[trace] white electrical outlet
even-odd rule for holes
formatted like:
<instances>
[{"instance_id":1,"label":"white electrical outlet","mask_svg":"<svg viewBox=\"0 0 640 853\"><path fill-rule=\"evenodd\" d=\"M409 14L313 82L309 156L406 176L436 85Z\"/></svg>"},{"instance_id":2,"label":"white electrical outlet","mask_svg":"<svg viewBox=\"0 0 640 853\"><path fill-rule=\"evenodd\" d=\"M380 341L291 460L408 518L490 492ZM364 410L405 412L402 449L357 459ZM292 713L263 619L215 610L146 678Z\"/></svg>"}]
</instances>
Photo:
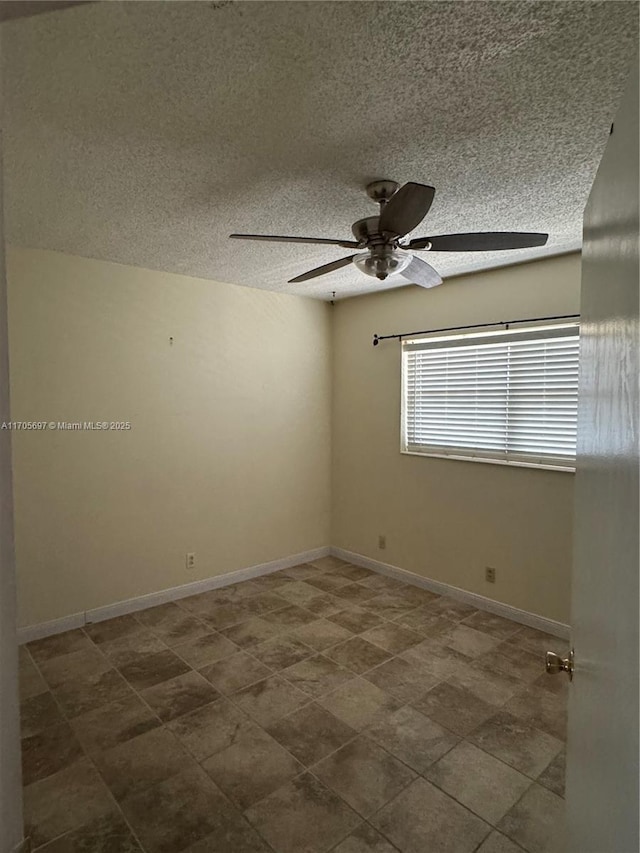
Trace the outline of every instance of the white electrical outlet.
<instances>
[{"instance_id":1,"label":"white electrical outlet","mask_svg":"<svg viewBox=\"0 0 640 853\"><path fill-rule=\"evenodd\" d=\"M187 552L185 560L186 569L189 570L194 569L196 564L196 557L195 553L191 552Z\"/></svg>"},{"instance_id":2,"label":"white electrical outlet","mask_svg":"<svg viewBox=\"0 0 640 853\"><path fill-rule=\"evenodd\" d=\"M487 566L485 568L485 580L490 583L496 583L496 568Z\"/></svg>"},{"instance_id":3,"label":"white electrical outlet","mask_svg":"<svg viewBox=\"0 0 640 853\"><path fill-rule=\"evenodd\" d=\"M382 550L386 549L386 535L382 534L378 536L378 547L381 551Z\"/></svg>"}]
</instances>

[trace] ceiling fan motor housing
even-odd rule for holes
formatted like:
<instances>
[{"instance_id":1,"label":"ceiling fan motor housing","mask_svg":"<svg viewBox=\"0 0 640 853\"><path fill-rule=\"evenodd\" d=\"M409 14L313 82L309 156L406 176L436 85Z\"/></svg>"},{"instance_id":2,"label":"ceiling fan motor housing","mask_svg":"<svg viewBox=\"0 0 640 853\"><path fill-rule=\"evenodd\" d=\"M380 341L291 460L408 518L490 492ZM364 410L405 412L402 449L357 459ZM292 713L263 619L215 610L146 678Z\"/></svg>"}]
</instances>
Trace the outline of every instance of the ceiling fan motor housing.
<instances>
[{"instance_id":1,"label":"ceiling fan motor housing","mask_svg":"<svg viewBox=\"0 0 640 853\"><path fill-rule=\"evenodd\" d=\"M380 232L379 227L380 216L371 216L356 221L352 226L352 232L357 241L365 245L385 244L387 241L384 235Z\"/></svg>"}]
</instances>

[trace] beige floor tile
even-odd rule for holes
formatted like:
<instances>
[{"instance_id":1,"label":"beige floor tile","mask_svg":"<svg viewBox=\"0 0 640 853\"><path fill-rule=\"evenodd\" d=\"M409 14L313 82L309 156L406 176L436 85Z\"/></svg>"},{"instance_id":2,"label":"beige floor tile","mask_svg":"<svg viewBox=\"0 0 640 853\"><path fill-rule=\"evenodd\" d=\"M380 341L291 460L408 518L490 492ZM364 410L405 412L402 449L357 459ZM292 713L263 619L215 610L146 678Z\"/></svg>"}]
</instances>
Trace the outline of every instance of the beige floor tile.
<instances>
[{"instance_id":1,"label":"beige floor tile","mask_svg":"<svg viewBox=\"0 0 640 853\"><path fill-rule=\"evenodd\" d=\"M21 737L23 738L31 736L60 724L65 721L51 693L47 691L22 701L20 707L21 729Z\"/></svg>"},{"instance_id":2,"label":"beige floor tile","mask_svg":"<svg viewBox=\"0 0 640 853\"><path fill-rule=\"evenodd\" d=\"M325 574L318 577L309 579L308 584L323 592L329 593L333 593L338 589L351 583L350 579L339 575L329 574Z\"/></svg>"},{"instance_id":3,"label":"beige floor tile","mask_svg":"<svg viewBox=\"0 0 640 853\"><path fill-rule=\"evenodd\" d=\"M272 675L270 677L244 688L233 695L233 701L262 726L270 726L282 717L289 714L309 701L308 697L296 687L278 675Z\"/></svg>"},{"instance_id":4,"label":"beige floor tile","mask_svg":"<svg viewBox=\"0 0 640 853\"><path fill-rule=\"evenodd\" d=\"M438 641L447 647L469 658L474 659L488 652L496 647L500 643L496 638L461 623L438 637Z\"/></svg>"},{"instance_id":5,"label":"beige floor tile","mask_svg":"<svg viewBox=\"0 0 640 853\"><path fill-rule=\"evenodd\" d=\"M279 594L282 598L286 599L288 604L296 605L301 607L305 607L306 603L318 597L319 591L318 587L308 584L301 580L298 580L282 588Z\"/></svg>"},{"instance_id":6,"label":"beige floor tile","mask_svg":"<svg viewBox=\"0 0 640 853\"><path fill-rule=\"evenodd\" d=\"M272 848L268 847L258 834L240 814L231 816L226 815L220 821L218 829L212 834L191 845L183 853L218 853L218 851L227 851L235 853L273 853Z\"/></svg>"},{"instance_id":7,"label":"beige floor tile","mask_svg":"<svg viewBox=\"0 0 640 853\"><path fill-rule=\"evenodd\" d=\"M33 659L38 664L51 659L92 648L92 644L83 629L75 629L28 643L27 648Z\"/></svg>"},{"instance_id":8,"label":"beige floor tile","mask_svg":"<svg viewBox=\"0 0 640 853\"><path fill-rule=\"evenodd\" d=\"M333 646L351 637L352 633L334 622L326 619L319 619L298 628L291 632L291 636L296 638L318 652Z\"/></svg>"},{"instance_id":9,"label":"beige floor tile","mask_svg":"<svg viewBox=\"0 0 640 853\"><path fill-rule=\"evenodd\" d=\"M396 579L376 573L374 573L370 576L361 581L362 584L376 590L383 591L392 592L399 589L403 589L405 585Z\"/></svg>"},{"instance_id":10,"label":"beige floor tile","mask_svg":"<svg viewBox=\"0 0 640 853\"><path fill-rule=\"evenodd\" d=\"M225 599L234 602L242 602L246 601L263 590L259 588L253 580L247 580L220 588L219 592L227 598Z\"/></svg>"},{"instance_id":11,"label":"beige floor tile","mask_svg":"<svg viewBox=\"0 0 640 853\"><path fill-rule=\"evenodd\" d=\"M196 767L128 797L121 804L124 814L147 853L175 853L215 832L228 814L235 811L201 767Z\"/></svg>"},{"instance_id":12,"label":"beige floor tile","mask_svg":"<svg viewBox=\"0 0 640 853\"><path fill-rule=\"evenodd\" d=\"M207 591L203 593L182 598L176 602L180 608L199 617L204 614L208 613L215 608L223 604L231 603L231 599L225 594L224 588Z\"/></svg>"},{"instance_id":13,"label":"beige floor tile","mask_svg":"<svg viewBox=\"0 0 640 853\"><path fill-rule=\"evenodd\" d=\"M179 607L180 617L173 618L169 621L160 624L151 628L152 632L162 639L170 647L192 640L196 639L209 633L210 629L201 620L190 614L186 613Z\"/></svg>"},{"instance_id":14,"label":"beige floor tile","mask_svg":"<svg viewBox=\"0 0 640 853\"><path fill-rule=\"evenodd\" d=\"M397 848L394 847L385 839L370 825L364 823L334 849L334 853L397 853Z\"/></svg>"},{"instance_id":15,"label":"beige floor tile","mask_svg":"<svg viewBox=\"0 0 640 853\"><path fill-rule=\"evenodd\" d=\"M247 810L246 816L276 853L325 853L330 850L360 823L360 818L338 797L310 774L304 774Z\"/></svg>"},{"instance_id":16,"label":"beige floor tile","mask_svg":"<svg viewBox=\"0 0 640 853\"><path fill-rule=\"evenodd\" d=\"M138 696L133 694L126 698L108 703L95 710L83 714L71 720L71 725L76 736L85 750L91 753L107 749L161 725L160 720Z\"/></svg>"},{"instance_id":17,"label":"beige floor tile","mask_svg":"<svg viewBox=\"0 0 640 853\"><path fill-rule=\"evenodd\" d=\"M296 580L306 580L307 578L319 576L320 572L318 568L308 563L303 563L293 567L284 569L282 570L283 574Z\"/></svg>"},{"instance_id":18,"label":"beige floor tile","mask_svg":"<svg viewBox=\"0 0 640 853\"><path fill-rule=\"evenodd\" d=\"M518 846L508 838L497 831L493 831L478 849L477 853L522 853L522 848Z\"/></svg>"},{"instance_id":19,"label":"beige floor tile","mask_svg":"<svg viewBox=\"0 0 640 853\"><path fill-rule=\"evenodd\" d=\"M324 593L318 590L318 595L314 598L307 601L304 607L318 617L328 617L340 612L344 607L344 601L336 597L332 594Z\"/></svg>"},{"instance_id":20,"label":"beige floor tile","mask_svg":"<svg viewBox=\"0 0 640 853\"><path fill-rule=\"evenodd\" d=\"M503 618L487 611L480 610L465 619L460 623L483 632L500 640L505 640L512 637L522 629L522 625L511 620Z\"/></svg>"},{"instance_id":21,"label":"beige floor tile","mask_svg":"<svg viewBox=\"0 0 640 853\"><path fill-rule=\"evenodd\" d=\"M120 667L120 671L124 678L137 690L147 688L176 677L190 671L189 665L167 648L164 651L138 657L137 659Z\"/></svg>"},{"instance_id":22,"label":"beige floor tile","mask_svg":"<svg viewBox=\"0 0 640 853\"><path fill-rule=\"evenodd\" d=\"M363 677L402 702L409 702L421 696L428 690L438 684L439 679L435 676L425 667L420 664L410 663L400 657L395 657L375 668L366 672Z\"/></svg>"},{"instance_id":23,"label":"beige floor tile","mask_svg":"<svg viewBox=\"0 0 640 853\"><path fill-rule=\"evenodd\" d=\"M357 636L350 638L326 651L326 655L338 663L346 667L357 674L361 674L377 666L391 658L392 654L369 642L362 637Z\"/></svg>"},{"instance_id":24,"label":"beige floor tile","mask_svg":"<svg viewBox=\"0 0 640 853\"><path fill-rule=\"evenodd\" d=\"M276 637L252 648L251 654L266 666L275 671L280 671L315 654L315 650L293 636L281 634Z\"/></svg>"},{"instance_id":25,"label":"beige floor tile","mask_svg":"<svg viewBox=\"0 0 640 853\"><path fill-rule=\"evenodd\" d=\"M374 575L374 572L365 568L351 564L347 564L334 570L334 573L353 581L361 581Z\"/></svg>"},{"instance_id":26,"label":"beige floor tile","mask_svg":"<svg viewBox=\"0 0 640 853\"><path fill-rule=\"evenodd\" d=\"M531 784L531 780L512 768L470 743L463 741L455 747L429 769L424 776L486 821L495 825L520 798Z\"/></svg>"},{"instance_id":27,"label":"beige floor tile","mask_svg":"<svg viewBox=\"0 0 640 853\"><path fill-rule=\"evenodd\" d=\"M85 626L84 630L94 643L101 644L131 634L139 633L145 630L133 614L128 614L122 616L107 620L92 623Z\"/></svg>"},{"instance_id":28,"label":"beige floor tile","mask_svg":"<svg viewBox=\"0 0 640 853\"><path fill-rule=\"evenodd\" d=\"M199 671L213 686L224 694L229 695L251 684L261 680L271 675L271 670L252 656L243 652L239 652L203 668Z\"/></svg>"},{"instance_id":29,"label":"beige floor tile","mask_svg":"<svg viewBox=\"0 0 640 853\"><path fill-rule=\"evenodd\" d=\"M563 745L559 739L530 726L520 718L503 711L501 711L484 722L467 737L470 741L492 755L527 775L534 778L545 770L562 749Z\"/></svg>"},{"instance_id":30,"label":"beige floor tile","mask_svg":"<svg viewBox=\"0 0 640 853\"><path fill-rule=\"evenodd\" d=\"M489 825L426 780L419 778L370 820L402 853L423 853L433 850L443 853L473 853L491 829Z\"/></svg>"},{"instance_id":31,"label":"beige floor tile","mask_svg":"<svg viewBox=\"0 0 640 853\"><path fill-rule=\"evenodd\" d=\"M304 765L310 766L337 749L355 736L357 732L328 711L314 702L283 718L268 728L270 734Z\"/></svg>"},{"instance_id":32,"label":"beige floor tile","mask_svg":"<svg viewBox=\"0 0 640 853\"><path fill-rule=\"evenodd\" d=\"M543 650L563 651L564 642L457 601L335 559L323 560L320 567L306 564L36 642L20 652L21 689L26 778L27 820L43 853L366 853L543 853L550 849L553 826L563 808L566 684L543 677ZM131 834L100 777L82 755L78 742L87 748L136 828ZM71 735L58 707L71 720Z\"/></svg>"},{"instance_id":33,"label":"beige floor tile","mask_svg":"<svg viewBox=\"0 0 640 853\"><path fill-rule=\"evenodd\" d=\"M444 596L431 602L427 606L432 612L437 613L453 621L458 622L469 617L477 612L477 608L453 598L447 596Z\"/></svg>"},{"instance_id":34,"label":"beige floor tile","mask_svg":"<svg viewBox=\"0 0 640 853\"><path fill-rule=\"evenodd\" d=\"M238 651L238 646L219 633L213 632L173 647L173 651L189 665L198 669L228 657Z\"/></svg>"},{"instance_id":35,"label":"beige floor tile","mask_svg":"<svg viewBox=\"0 0 640 853\"><path fill-rule=\"evenodd\" d=\"M522 798L499 823L498 829L530 853L553 853L558 836L562 828L564 816L564 801L554 793L534 783Z\"/></svg>"},{"instance_id":36,"label":"beige floor tile","mask_svg":"<svg viewBox=\"0 0 640 853\"><path fill-rule=\"evenodd\" d=\"M564 797L565 789L566 754L563 749L553 760L538 778L538 783L547 788L559 796Z\"/></svg>"},{"instance_id":37,"label":"beige floor tile","mask_svg":"<svg viewBox=\"0 0 640 853\"><path fill-rule=\"evenodd\" d=\"M99 853L142 853L141 849L122 816L115 812L108 815L90 820L80 826L38 849L38 853L84 853L89 851Z\"/></svg>"},{"instance_id":38,"label":"beige floor tile","mask_svg":"<svg viewBox=\"0 0 640 853\"><path fill-rule=\"evenodd\" d=\"M381 711L374 722L365 731L366 735L404 763L421 773L455 746L460 738L409 706L394 711Z\"/></svg>"},{"instance_id":39,"label":"beige floor tile","mask_svg":"<svg viewBox=\"0 0 640 853\"><path fill-rule=\"evenodd\" d=\"M207 759L202 766L222 791L239 809L245 809L262 799L288 782L303 771L302 765L285 749L264 731L256 727L237 739L227 748Z\"/></svg>"},{"instance_id":40,"label":"beige floor tile","mask_svg":"<svg viewBox=\"0 0 640 853\"><path fill-rule=\"evenodd\" d=\"M361 603L361 606L366 610L386 620L396 620L412 612L417 609L416 605L399 595L397 590L378 591L377 595ZM361 585L366 586L366 581Z\"/></svg>"},{"instance_id":41,"label":"beige floor tile","mask_svg":"<svg viewBox=\"0 0 640 853\"><path fill-rule=\"evenodd\" d=\"M522 683L513 677L490 671L485 671L473 661L469 663L457 663L455 667L446 680L455 686L463 688L489 704L500 707L519 692L522 688Z\"/></svg>"},{"instance_id":42,"label":"beige floor tile","mask_svg":"<svg viewBox=\"0 0 640 853\"><path fill-rule=\"evenodd\" d=\"M444 680L451 676L460 663L469 663L469 659L457 652L442 645L437 638L427 638L426 640L402 653L400 657L407 662L420 664L424 666L435 676L440 680ZM447 623L450 628L451 624L447 619Z\"/></svg>"},{"instance_id":43,"label":"beige floor tile","mask_svg":"<svg viewBox=\"0 0 640 853\"><path fill-rule=\"evenodd\" d=\"M255 730L255 725L242 710L224 698L185 715L167 724L167 728L182 742L187 749L198 761L202 761L210 756L227 748L240 736Z\"/></svg>"},{"instance_id":44,"label":"beige floor tile","mask_svg":"<svg viewBox=\"0 0 640 853\"><path fill-rule=\"evenodd\" d=\"M532 726L542 730L561 740L566 740L567 717L567 704L565 698L531 685L515 696L504 706L504 710L523 719Z\"/></svg>"},{"instance_id":45,"label":"beige floor tile","mask_svg":"<svg viewBox=\"0 0 640 853\"><path fill-rule=\"evenodd\" d=\"M369 817L396 796L416 778L416 773L364 736L359 736L328 756L313 767L313 773L326 785L333 790L356 811L364 817Z\"/></svg>"},{"instance_id":46,"label":"beige floor tile","mask_svg":"<svg viewBox=\"0 0 640 853\"><path fill-rule=\"evenodd\" d=\"M393 621L405 627L412 629L426 638L436 638L449 631L453 626L457 624L437 613L433 612L426 607L419 607L419 608L403 614L394 619Z\"/></svg>"},{"instance_id":47,"label":"beige floor tile","mask_svg":"<svg viewBox=\"0 0 640 853\"><path fill-rule=\"evenodd\" d=\"M57 773L26 787L24 793L25 834L30 837L34 848L58 837L93 819L114 813L116 808L110 793L92 763L88 759L84 758L79 761Z\"/></svg>"},{"instance_id":48,"label":"beige floor tile","mask_svg":"<svg viewBox=\"0 0 640 853\"><path fill-rule=\"evenodd\" d=\"M23 700L33 697L48 691L48 686L28 653L26 653L21 660L19 670L19 681L20 699Z\"/></svg>"},{"instance_id":49,"label":"beige floor tile","mask_svg":"<svg viewBox=\"0 0 640 853\"><path fill-rule=\"evenodd\" d=\"M317 703L356 730L360 730L373 723L380 712L387 710L396 710L404 704L372 683L361 678L355 678L336 690L320 698Z\"/></svg>"},{"instance_id":50,"label":"beige floor tile","mask_svg":"<svg viewBox=\"0 0 640 853\"><path fill-rule=\"evenodd\" d=\"M22 752L22 777L23 785L29 785L37 781L60 771L82 758L84 754L80 744L74 735L68 723L64 721L24 738L21 742Z\"/></svg>"},{"instance_id":51,"label":"beige floor tile","mask_svg":"<svg viewBox=\"0 0 640 853\"><path fill-rule=\"evenodd\" d=\"M362 637L366 640L376 645L393 654L398 654L422 642L424 637L412 630L391 622L386 623L375 627L364 633Z\"/></svg>"},{"instance_id":52,"label":"beige floor tile","mask_svg":"<svg viewBox=\"0 0 640 853\"><path fill-rule=\"evenodd\" d=\"M240 624L221 629L221 635L242 649L247 649L260 643L273 638L279 633L278 627L258 616L253 616Z\"/></svg>"},{"instance_id":53,"label":"beige floor tile","mask_svg":"<svg viewBox=\"0 0 640 853\"><path fill-rule=\"evenodd\" d=\"M316 614L304 608L292 604L289 606L279 610L272 611L264 615L265 619L277 627L282 631L290 632L296 628L300 627L314 621L318 618Z\"/></svg>"},{"instance_id":54,"label":"beige floor tile","mask_svg":"<svg viewBox=\"0 0 640 853\"><path fill-rule=\"evenodd\" d=\"M284 607L289 606L290 602L285 598L275 593L271 592L265 591L245 600L245 606L251 613L258 616Z\"/></svg>"},{"instance_id":55,"label":"beige floor tile","mask_svg":"<svg viewBox=\"0 0 640 853\"><path fill-rule=\"evenodd\" d=\"M133 695L133 690L120 673L114 668L103 672L91 673L64 683L53 689L53 695L67 717L73 718L111 702L129 698Z\"/></svg>"},{"instance_id":56,"label":"beige floor tile","mask_svg":"<svg viewBox=\"0 0 640 853\"><path fill-rule=\"evenodd\" d=\"M208 626L210 630L221 630L243 622L252 617L253 615L249 609L241 602L222 604L213 608L206 613L200 614L200 618L203 623Z\"/></svg>"},{"instance_id":57,"label":"beige floor tile","mask_svg":"<svg viewBox=\"0 0 640 853\"><path fill-rule=\"evenodd\" d=\"M283 677L310 697L316 699L336 689L342 684L353 678L353 673L325 656L320 654L298 663L282 672Z\"/></svg>"},{"instance_id":58,"label":"beige floor tile","mask_svg":"<svg viewBox=\"0 0 640 853\"><path fill-rule=\"evenodd\" d=\"M164 723L210 703L219 698L221 694L203 676L196 672L190 671L185 674L140 691L141 696Z\"/></svg>"},{"instance_id":59,"label":"beige floor tile","mask_svg":"<svg viewBox=\"0 0 640 853\"><path fill-rule=\"evenodd\" d=\"M432 591L414 585L406 584L397 594L404 598L407 602L412 603L417 606L422 606L433 603L441 598L440 595Z\"/></svg>"},{"instance_id":60,"label":"beige floor tile","mask_svg":"<svg viewBox=\"0 0 640 853\"><path fill-rule=\"evenodd\" d=\"M439 683L420 698L411 703L416 709L451 731L462 736L466 735L495 713L495 708L467 691L447 683Z\"/></svg>"},{"instance_id":61,"label":"beige floor tile","mask_svg":"<svg viewBox=\"0 0 640 853\"><path fill-rule=\"evenodd\" d=\"M162 625L170 624L185 617L184 611L174 602L168 602L163 604L138 611L136 615L137 620L144 626L150 629L155 629Z\"/></svg>"},{"instance_id":62,"label":"beige floor tile","mask_svg":"<svg viewBox=\"0 0 640 853\"><path fill-rule=\"evenodd\" d=\"M333 594L338 598L354 604L360 604L369 600L376 596L376 591L359 583L349 583L336 589Z\"/></svg>"},{"instance_id":63,"label":"beige floor tile","mask_svg":"<svg viewBox=\"0 0 640 853\"><path fill-rule=\"evenodd\" d=\"M49 687L54 688L66 682L105 671L111 668L111 663L92 642L85 638L89 646L80 650L45 659L37 664Z\"/></svg>"},{"instance_id":64,"label":"beige floor tile","mask_svg":"<svg viewBox=\"0 0 640 853\"><path fill-rule=\"evenodd\" d=\"M332 621L354 634L360 634L382 623L382 618L371 612L359 607L342 610L328 617Z\"/></svg>"},{"instance_id":65,"label":"beige floor tile","mask_svg":"<svg viewBox=\"0 0 640 853\"><path fill-rule=\"evenodd\" d=\"M150 787L162 781L187 770L195 765L195 761L171 732L164 728L157 728L110 749L94 754L93 759L102 777L118 801L138 791Z\"/></svg>"},{"instance_id":66,"label":"beige floor tile","mask_svg":"<svg viewBox=\"0 0 640 853\"><path fill-rule=\"evenodd\" d=\"M569 648L568 640L559 638L536 629L525 626L516 634L511 638L513 643L531 652L544 658L546 651L553 651L563 657L567 655Z\"/></svg>"},{"instance_id":67,"label":"beige floor tile","mask_svg":"<svg viewBox=\"0 0 640 853\"><path fill-rule=\"evenodd\" d=\"M544 655L536 654L524 649L510 639L501 643L492 650L476 659L475 663L486 671L493 671L514 677L523 682L530 683L545 673Z\"/></svg>"},{"instance_id":68,"label":"beige floor tile","mask_svg":"<svg viewBox=\"0 0 640 853\"><path fill-rule=\"evenodd\" d=\"M100 649L114 666L121 667L134 662L148 655L162 652L167 650L167 646L161 639L145 628L138 632L131 632L112 640L106 640L100 644Z\"/></svg>"}]
</instances>

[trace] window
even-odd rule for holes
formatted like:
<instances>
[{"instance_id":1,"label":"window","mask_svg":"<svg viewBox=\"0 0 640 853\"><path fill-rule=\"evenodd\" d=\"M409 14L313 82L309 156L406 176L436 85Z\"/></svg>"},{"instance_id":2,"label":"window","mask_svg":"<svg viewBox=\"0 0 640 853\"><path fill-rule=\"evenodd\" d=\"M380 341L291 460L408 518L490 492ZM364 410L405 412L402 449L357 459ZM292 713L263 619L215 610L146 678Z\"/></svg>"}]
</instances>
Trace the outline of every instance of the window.
<instances>
[{"instance_id":1,"label":"window","mask_svg":"<svg viewBox=\"0 0 640 853\"><path fill-rule=\"evenodd\" d=\"M573 324L403 341L402 452L573 470L575 461L579 347L579 327Z\"/></svg>"}]
</instances>

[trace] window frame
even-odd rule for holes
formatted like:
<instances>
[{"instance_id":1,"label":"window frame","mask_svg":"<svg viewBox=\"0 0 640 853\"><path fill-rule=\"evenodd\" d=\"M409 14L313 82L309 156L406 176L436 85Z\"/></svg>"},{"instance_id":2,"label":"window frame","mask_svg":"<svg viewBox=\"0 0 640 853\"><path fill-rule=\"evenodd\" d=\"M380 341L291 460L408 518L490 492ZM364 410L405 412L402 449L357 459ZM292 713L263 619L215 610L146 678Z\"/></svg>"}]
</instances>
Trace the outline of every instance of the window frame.
<instances>
[{"instance_id":1,"label":"window frame","mask_svg":"<svg viewBox=\"0 0 640 853\"><path fill-rule=\"evenodd\" d=\"M426 342L430 343L429 349L452 347L458 342L460 346L482 343L534 340L544 337L556 337L571 336L572 331L580 335L580 321L573 321L569 323L555 324L529 325L520 329L509 329L485 332L470 332L454 335L445 333L401 339L401 350L400 451L403 455L500 465L575 473L575 456L572 460L567 457L511 452L501 458L499 451L438 445L412 445L407 442L407 380L406 361L407 353L411 350L421 349Z\"/></svg>"}]
</instances>

